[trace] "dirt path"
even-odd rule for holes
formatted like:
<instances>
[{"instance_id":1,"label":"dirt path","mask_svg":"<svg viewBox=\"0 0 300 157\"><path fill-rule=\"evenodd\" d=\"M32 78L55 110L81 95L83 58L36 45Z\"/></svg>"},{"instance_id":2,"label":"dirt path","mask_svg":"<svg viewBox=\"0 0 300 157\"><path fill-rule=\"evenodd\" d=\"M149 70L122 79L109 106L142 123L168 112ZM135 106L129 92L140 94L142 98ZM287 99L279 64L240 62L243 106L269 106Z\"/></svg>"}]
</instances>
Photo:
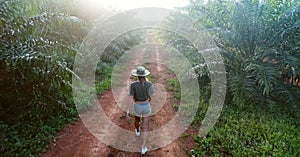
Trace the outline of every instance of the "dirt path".
<instances>
[{"instance_id":1,"label":"dirt path","mask_svg":"<svg viewBox=\"0 0 300 157\"><path fill-rule=\"evenodd\" d=\"M158 129L170 121L175 116L176 112L173 108L173 104L179 102L173 98L173 93L169 91L167 92L163 92L166 87L166 79L176 77L174 73L168 72L168 68L163 64L161 62L162 59L159 52L160 48L160 44L156 43L150 30L146 39L145 40L145 46L140 49L139 53L133 53L134 59L127 66L124 72L128 73L132 69L144 61L145 58L151 61L144 64L151 72L154 78L151 82L156 83L157 90L167 94L160 94L152 99L152 104L154 113L150 118L150 130ZM110 157L126 156L130 157L141 156L140 152L132 152L122 151L104 144L97 140L88 130L80 119L74 124L76 125L68 124L66 128L58 134L56 138L52 141L48 151L41 155L44 157L78 157L89 156ZM125 79L124 84L124 88L120 89L118 98L114 98L115 91L112 90L106 91L98 98L98 100L106 115L117 125L127 130L134 131L134 117L131 117L127 119L123 116L124 110L119 107L118 104L126 104L128 86L126 89L127 80ZM187 137L181 137L164 147L150 151L144 156L159 157L178 157L176 156L182 157L187 156L187 151L191 150L193 146L193 138L192 134L196 134L197 130L189 129L186 131ZM151 49L147 48L147 43L151 43ZM162 100L166 100L164 104L160 105ZM155 52L153 53L147 53L147 51ZM117 136L114 140L118 140Z\"/></svg>"}]
</instances>

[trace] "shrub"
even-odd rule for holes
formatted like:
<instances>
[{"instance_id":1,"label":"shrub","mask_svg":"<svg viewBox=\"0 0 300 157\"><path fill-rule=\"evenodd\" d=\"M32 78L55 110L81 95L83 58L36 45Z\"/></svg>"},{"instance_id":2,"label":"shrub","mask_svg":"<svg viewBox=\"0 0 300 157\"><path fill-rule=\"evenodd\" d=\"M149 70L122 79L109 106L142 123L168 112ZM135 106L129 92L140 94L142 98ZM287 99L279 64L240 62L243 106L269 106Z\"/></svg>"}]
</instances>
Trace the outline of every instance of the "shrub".
<instances>
[{"instance_id":1,"label":"shrub","mask_svg":"<svg viewBox=\"0 0 300 157\"><path fill-rule=\"evenodd\" d=\"M293 156L299 156L300 152L300 145L298 141L300 140L300 131L296 124L297 119L279 113L275 114L270 113L258 107L248 106L244 107L232 106L226 106L224 109L219 121L206 137L202 138L195 136L195 141L197 144L194 151L197 156L211 155L218 156Z\"/></svg>"}]
</instances>

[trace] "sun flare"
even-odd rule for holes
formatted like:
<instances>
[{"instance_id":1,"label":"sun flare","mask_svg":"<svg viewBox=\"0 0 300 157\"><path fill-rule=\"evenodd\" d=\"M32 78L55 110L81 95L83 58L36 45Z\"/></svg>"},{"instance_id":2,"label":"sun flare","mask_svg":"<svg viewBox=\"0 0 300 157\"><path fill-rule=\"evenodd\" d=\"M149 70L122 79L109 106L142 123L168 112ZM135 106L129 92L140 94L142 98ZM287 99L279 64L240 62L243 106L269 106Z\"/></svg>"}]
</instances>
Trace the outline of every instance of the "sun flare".
<instances>
[{"instance_id":1,"label":"sun flare","mask_svg":"<svg viewBox=\"0 0 300 157\"><path fill-rule=\"evenodd\" d=\"M186 6L189 2L189 0L146 0L87 0L88 3L94 7L117 10L128 10L137 8L150 7L156 7L163 8L172 9L175 7L179 7Z\"/></svg>"}]
</instances>

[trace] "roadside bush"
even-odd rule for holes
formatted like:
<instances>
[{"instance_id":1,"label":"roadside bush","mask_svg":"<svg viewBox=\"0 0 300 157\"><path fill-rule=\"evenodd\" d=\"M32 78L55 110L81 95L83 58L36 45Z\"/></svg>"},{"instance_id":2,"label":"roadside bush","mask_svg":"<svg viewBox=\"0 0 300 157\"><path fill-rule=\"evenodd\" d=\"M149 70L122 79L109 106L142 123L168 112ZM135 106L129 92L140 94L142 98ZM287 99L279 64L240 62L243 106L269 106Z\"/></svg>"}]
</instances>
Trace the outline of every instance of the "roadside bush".
<instances>
[{"instance_id":1,"label":"roadside bush","mask_svg":"<svg viewBox=\"0 0 300 157\"><path fill-rule=\"evenodd\" d=\"M58 130L63 129L66 123L72 122L76 119L78 114L75 108L72 96L71 78L74 73L72 70L73 61L80 43L86 33L85 28L89 27L83 23L80 19L60 12L52 12L49 8L50 1L44 0L33 0L27 1L15 0L13 1L5 0L0 2L0 24L1 28L0 33L0 70L1 74L0 81L0 99L1 155L6 156L37 156L45 147Z\"/></svg>"},{"instance_id":2,"label":"roadside bush","mask_svg":"<svg viewBox=\"0 0 300 157\"><path fill-rule=\"evenodd\" d=\"M277 114L271 113L258 107L248 105L244 107L236 106L226 106L224 109L219 121L206 137L202 138L195 136L195 142L197 143L194 150L195 156L206 156L204 155L213 156L300 156L300 146L299 142L300 138L300 131L297 123L297 119L292 117L286 116L277 111Z\"/></svg>"}]
</instances>

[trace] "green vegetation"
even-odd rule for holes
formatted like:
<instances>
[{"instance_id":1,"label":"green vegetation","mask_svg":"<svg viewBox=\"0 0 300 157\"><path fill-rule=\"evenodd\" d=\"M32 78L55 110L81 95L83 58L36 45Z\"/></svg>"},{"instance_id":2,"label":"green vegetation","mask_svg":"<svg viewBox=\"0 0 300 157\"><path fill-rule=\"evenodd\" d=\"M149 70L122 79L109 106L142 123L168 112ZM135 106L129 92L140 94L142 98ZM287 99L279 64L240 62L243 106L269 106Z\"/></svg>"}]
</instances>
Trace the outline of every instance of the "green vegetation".
<instances>
[{"instance_id":1,"label":"green vegetation","mask_svg":"<svg viewBox=\"0 0 300 157\"><path fill-rule=\"evenodd\" d=\"M276 110L276 113L270 113L269 111L256 106L251 105L243 106L227 105L224 109L219 121L206 137L202 138L195 136L195 142L197 142L197 146L195 146L194 152L196 156L202 156L206 155L213 156L299 156L300 152L300 146L299 142L300 138L299 122L296 118L292 118L286 115L279 110Z\"/></svg>"},{"instance_id":2,"label":"green vegetation","mask_svg":"<svg viewBox=\"0 0 300 157\"><path fill-rule=\"evenodd\" d=\"M285 106L285 104L290 104L290 112L296 111L299 105L299 101L298 87L293 86L286 81L290 78L296 78L299 74L299 26L299 5L294 1L286 3L281 3L281 1L268 1L262 4L257 1L247 0L236 2L233 0L227 1L214 1L204 4L200 1L196 1L183 10L188 12L191 17L196 21L199 26L195 25L196 26L189 31L193 31L204 27L214 37L216 45L220 48L226 66L228 86L227 93L228 104L232 102L237 104L244 105L254 101L258 104L276 103L278 105ZM188 58L193 66L199 77L199 82L201 87L210 86L209 72L207 68L207 64L191 43L179 35L171 32L159 32L158 34L162 41L176 48ZM186 29L179 16L175 16L164 24L170 27Z\"/></svg>"},{"instance_id":3,"label":"green vegetation","mask_svg":"<svg viewBox=\"0 0 300 157\"><path fill-rule=\"evenodd\" d=\"M175 30L184 30L194 32L200 32L204 29L210 33L224 60L226 70L227 84L225 106L219 120L206 137L195 136L195 147L193 154L197 156L299 156L300 152L299 142L300 94L299 87L294 85L290 80L298 80L300 72L300 29L299 24L300 6L298 1L271 0L266 1L250 0L237 1L233 0L212 0L205 3L201 0L191 0L189 6L179 9L180 13L185 12L196 22L191 26L185 25L186 19L175 14L162 25ZM178 33L156 30L156 35L161 43L174 47L179 51L189 60L198 76L201 96L197 114L194 118L192 125L199 128L209 105L211 90L210 74L218 71L209 71L207 64L193 44ZM183 112L187 115L194 109L189 105L182 106ZM168 90L176 91L174 80L169 80Z\"/></svg>"},{"instance_id":4,"label":"green vegetation","mask_svg":"<svg viewBox=\"0 0 300 157\"><path fill-rule=\"evenodd\" d=\"M181 138L186 138L190 136L191 135L187 133L183 133L181 136Z\"/></svg>"},{"instance_id":5,"label":"green vegetation","mask_svg":"<svg viewBox=\"0 0 300 157\"><path fill-rule=\"evenodd\" d=\"M179 105L175 103L173 105L174 110L177 111L178 111Z\"/></svg>"},{"instance_id":6,"label":"green vegetation","mask_svg":"<svg viewBox=\"0 0 300 157\"><path fill-rule=\"evenodd\" d=\"M77 114L77 112L73 110L74 111L69 111L70 116L66 116L62 114L58 117L54 117L48 114L50 119L44 120L46 119L41 119L37 121L34 121L30 119L26 121L24 120L19 120L20 122L13 124L1 124L0 126L3 138L1 144L2 149L3 153L2 155L7 156L15 155L16 156L37 156L40 152L45 151L49 142L56 136L56 132L64 128L66 123L74 122ZM39 115L43 115L41 114L46 111L40 111Z\"/></svg>"},{"instance_id":7,"label":"green vegetation","mask_svg":"<svg viewBox=\"0 0 300 157\"><path fill-rule=\"evenodd\" d=\"M293 83L300 79L300 5L298 0L239 0L210 0L206 3L202 0L190 0L190 5L177 10L187 14L195 21L193 26L186 26L185 20L175 13L162 24L169 27L195 32L205 30L211 34L213 41L220 50L226 68L227 84L225 105L218 121L211 131L204 137L195 136L195 147L192 155L199 156L300 156L300 122L300 88ZM47 146L56 133L64 128L67 123L74 123L78 116L78 111L87 111L92 105L89 99L94 90L98 96L111 87L111 74L114 66L120 57L129 50L140 43L145 31L141 30L136 30L125 33L118 37L108 45L100 57L101 61L97 65L95 75L95 89L88 88L80 93L86 99L74 100L72 93L72 76L79 77L73 70L75 55L82 55L79 51L81 43L98 21L108 16L112 13L102 9L98 10L88 9L71 0L1 0L0 5L0 73L0 146L0 153L4 156L37 156L48 148ZM208 65L193 44L182 36L169 31L156 30L155 33L161 43L174 47L190 61L197 75L201 95L197 113L192 123L194 128L200 127L209 105L212 83L210 79L211 74L219 71L209 71ZM167 90L173 92L176 102L180 99L180 84L177 78L166 80L168 85ZM181 106L182 113L187 115L197 109L186 104ZM155 82L155 77L151 73L149 80ZM176 111L179 107L177 102L172 105ZM74 101L79 101L79 106L75 107ZM183 138L194 135L182 134ZM150 53L146 53L147 60Z\"/></svg>"},{"instance_id":8,"label":"green vegetation","mask_svg":"<svg viewBox=\"0 0 300 157\"><path fill-rule=\"evenodd\" d=\"M175 99L180 100L181 95L180 86L179 80L176 78L171 78L166 80L168 85L167 88L168 91L170 91L174 92L173 95Z\"/></svg>"},{"instance_id":9,"label":"green vegetation","mask_svg":"<svg viewBox=\"0 0 300 157\"><path fill-rule=\"evenodd\" d=\"M76 49L87 32L85 30L88 26L78 18L54 11L54 10L49 11L47 7L51 2L33 1L1 1L0 22L1 29L0 56L0 67L1 71L0 88L0 100L1 104L0 109L1 141L2 155L7 156L31 156L38 155L55 135L56 131L60 130L65 127L65 124L74 121L77 116L77 112L73 104L72 95L71 78L73 74L71 69L73 60L76 53Z\"/></svg>"},{"instance_id":10,"label":"green vegetation","mask_svg":"<svg viewBox=\"0 0 300 157\"><path fill-rule=\"evenodd\" d=\"M99 81L98 78L95 82L96 94L99 95L100 95L106 90L110 89L111 87L111 80L112 68L107 68L103 70L103 74L101 75L103 78L103 80Z\"/></svg>"},{"instance_id":11,"label":"green vegetation","mask_svg":"<svg viewBox=\"0 0 300 157\"><path fill-rule=\"evenodd\" d=\"M91 92L86 92L86 90L94 91L95 89L86 88L81 94L85 94L85 99L79 100L81 105L75 107L72 92L72 76L79 76L72 71L74 62L75 56L79 54L79 47L89 30L93 28L95 23L111 13L104 10L91 11L79 4L83 2L68 0L61 1L43 0L30 0L26 1L18 0L4 0L0 2L0 24L1 28L0 35L0 70L1 74L0 81L0 125L0 153L4 156L37 156L42 152L46 150L46 147L57 132L65 128L65 124L75 122L78 116L78 111L84 111L89 109L91 105L89 97ZM110 89L110 80L112 68L120 56L126 51L140 42L141 35L140 31L135 31L124 34L113 41L106 49L101 58L101 62L97 65L95 85L97 95L102 94L104 90ZM81 10L88 10L85 13Z\"/></svg>"}]
</instances>

